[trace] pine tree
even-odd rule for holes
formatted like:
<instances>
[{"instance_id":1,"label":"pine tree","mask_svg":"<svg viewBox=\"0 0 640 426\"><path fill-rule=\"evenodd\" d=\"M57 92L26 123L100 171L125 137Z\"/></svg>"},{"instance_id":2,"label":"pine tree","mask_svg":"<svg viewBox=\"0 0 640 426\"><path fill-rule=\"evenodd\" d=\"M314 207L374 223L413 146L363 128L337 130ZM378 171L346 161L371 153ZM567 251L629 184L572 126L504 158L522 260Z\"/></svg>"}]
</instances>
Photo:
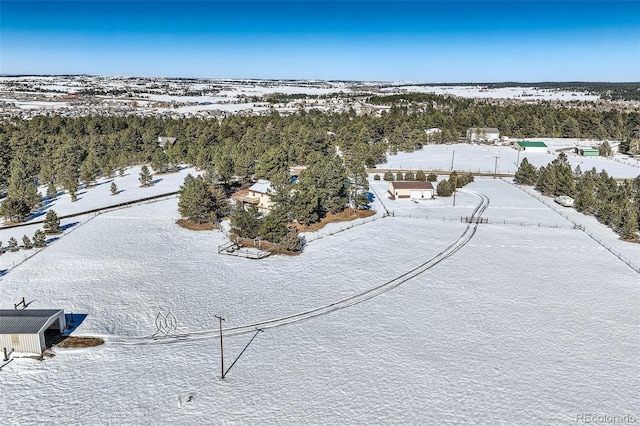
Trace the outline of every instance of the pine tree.
<instances>
[{"instance_id":1,"label":"pine tree","mask_svg":"<svg viewBox=\"0 0 640 426\"><path fill-rule=\"evenodd\" d=\"M286 235L282 238L281 242L281 246L284 250L294 252L301 251L303 247L303 242L296 227L290 226Z\"/></svg>"},{"instance_id":2,"label":"pine tree","mask_svg":"<svg viewBox=\"0 0 640 426\"><path fill-rule=\"evenodd\" d=\"M557 196L562 195L573 197L575 193L575 181L572 169L568 161L566 154L560 153L557 159L554 160L549 166L549 168L553 168L555 179L555 186L553 194Z\"/></svg>"},{"instance_id":3,"label":"pine tree","mask_svg":"<svg viewBox=\"0 0 640 426\"><path fill-rule=\"evenodd\" d=\"M224 193L217 188L210 188L201 175L195 178L189 174L185 179L184 184L180 187L178 208L181 215L186 218L196 223L217 222L218 218L223 216L227 209L227 205Z\"/></svg>"},{"instance_id":4,"label":"pine tree","mask_svg":"<svg viewBox=\"0 0 640 426\"><path fill-rule=\"evenodd\" d=\"M448 180L443 180L438 183L438 184L436 188L437 195L445 197L453 195L452 194L452 189L451 185Z\"/></svg>"},{"instance_id":5,"label":"pine tree","mask_svg":"<svg viewBox=\"0 0 640 426\"><path fill-rule=\"evenodd\" d=\"M518 183L531 186L536 184L537 176L537 169L530 163L525 156L521 162L515 175L515 179L516 179Z\"/></svg>"},{"instance_id":6,"label":"pine tree","mask_svg":"<svg viewBox=\"0 0 640 426\"><path fill-rule=\"evenodd\" d=\"M2 241L0 241L0 255L5 253L5 250L3 244L2 246Z\"/></svg>"},{"instance_id":7,"label":"pine tree","mask_svg":"<svg viewBox=\"0 0 640 426\"><path fill-rule=\"evenodd\" d=\"M462 187L458 181L458 175L456 171L454 171L450 173L449 180L449 185L451 186L451 190L454 191L458 188Z\"/></svg>"},{"instance_id":8,"label":"pine tree","mask_svg":"<svg viewBox=\"0 0 640 426\"><path fill-rule=\"evenodd\" d=\"M273 243L280 243L287 234L288 232L287 223L288 221L286 212L280 208L274 208L265 218L260 228L259 233L262 238Z\"/></svg>"},{"instance_id":9,"label":"pine tree","mask_svg":"<svg viewBox=\"0 0 640 426\"><path fill-rule=\"evenodd\" d=\"M82 163L80 169L80 180L84 182L87 187L93 185L100 172L100 169L93 155L88 155Z\"/></svg>"},{"instance_id":10,"label":"pine tree","mask_svg":"<svg viewBox=\"0 0 640 426\"><path fill-rule=\"evenodd\" d=\"M76 202L78 200L77 195L77 188L69 188L68 193L69 191L70 197L72 202Z\"/></svg>"},{"instance_id":11,"label":"pine tree","mask_svg":"<svg viewBox=\"0 0 640 426\"><path fill-rule=\"evenodd\" d=\"M415 177L416 181L425 182L427 179L425 173L421 170L420 170L416 173Z\"/></svg>"},{"instance_id":12,"label":"pine tree","mask_svg":"<svg viewBox=\"0 0 640 426\"><path fill-rule=\"evenodd\" d=\"M379 174L375 174L374 176L374 180L376 181L380 181L381 179Z\"/></svg>"},{"instance_id":13,"label":"pine tree","mask_svg":"<svg viewBox=\"0 0 640 426\"><path fill-rule=\"evenodd\" d=\"M47 187L47 191L46 194L48 199L52 199L56 198L57 194L57 189L55 183L51 182L50 182Z\"/></svg>"},{"instance_id":14,"label":"pine tree","mask_svg":"<svg viewBox=\"0 0 640 426\"><path fill-rule=\"evenodd\" d=\"M31 241L27 235L25 234L22 239L23 243L23 248L26 250L28 250L32 248L32 244Z\"/></svg>"},{"instance_id":15,"label":"pine tree","mask_svg":"<svg viewBox=\"0 0 640 426\"><path fill-rule=\"evenodd\" d=\"M405 173L404 180L407 181L415 181L415 176L413 172L412 171L408 171Z\"/></svg>"},{"instance_id":16,"label":"pine tree","mask_svg":"<svg viewBox=\"0 0 640 426\"><path fill-rule=\"evenodd\" d=\"M536 183L536 189L540 191L543 195L550 195L554 193L556 185L555 182L555 175L552 168L550 166L548 167L541 166L539 170L538 177Z\"/></svg>"},{"instance_id":17,"label":"pine tree","mask_svg":"<svg viewBox=\"0 0 640 426\"><path fill-rule=\"evenodd\" d=\"M17 240L13 237L12 237L8 240L9 250L9 251L14 252L18 251L19 249Z\"/></svg>"},{"instance_id":18,"label":"pine tree","mask_svg":"<svg viewBox=\"0 0 640 426\"><path fill-rule=\"evenodd\" d=\"M46 238L45 234L42 230L38 229L39 230L36 230L34 235L33 238L33 243L34 247L39 248L45 247L46 245Z\"/></svg>"},{"instance_id":19,"label":"pine tree","mask_svg":"<svg viewBox=\"0 0 640 426\"><path fill-rule=\"evenodd\" d=\"M44 232L47 234L57 234L61 232L60 221L55 211L53 210L49 210L46 215L45 220L43 226Z\"/></svg>"},{"instance_id":20,"label":"pine tree","mask_svg":"<svg viewBox=\"0 0 640 426\"><path fill-rule=\"evenodd\" d=\"M259 236L259 230L263 221L257 207L250 203L246 208L241 202L237 202L230 216L231 232L232 232L241 237L254 239Z\"/></svg>"},{"instance_id":21,"label":"pine tree","mask_svg":"<svg viewBox=\"0 0 640 426\"><path fill-rule=\"evenodd\" d=\"M145 165L143 165L140 172L139 179L141 186L149 186L153 178L150 172L148 167Z\"/></svg>"},{"instance_id":22,"label":"pine tree","mask_svg":"<svg viewBox=\"0 0 640 426\"><path fill-rule=\"evenodd\" d=\"M388 171L384 173L383 178L386 181L394 181L394 174L389 171Z\"/></svg>"},{"instance_id":23,"label":"pine tree","mask_svg":"<svg viewBox=\"0 0 640 426\"><path fill-rule=\"evenodd\" d=\"M433 173L430 173L427 177L427 181L432 182L436 182L437 180L437 175Z\"/></svg>"},{"instance_id":24,"label":"pine tree","mask_svg":"<svg viewBox=\"0 0 640 426\"><path fill-rule=\"evenodd\" d=\"M112 195L117 195L118 193L118 189L116 183L113 181L112 181L110 189Z\"/></svg>"},{"instance_id":25,"label":"pine tree","mask_svg":"<svg viewBox=\"0 0 640 426\"><path fill-rule=\"evenodd\" d=\"M320 195L318 190L314 187L310 187L306 188L300 188L293 193L291 197L291 206L290 211L292 218L303 225L308 226L319 221L321 216L322 210L320 203Z\"/></svg>"},{"instance_id":26,"label":"pine tree","mask_svg":"<svg viewBox=\"0 0 640 426\"><path fill-rule=\"evenodd\" d=\"M24 221L28 217L31 210L30 209L25 201L21 199L15 199L10 196L7 196L0 206L0 213L4 216L7 221L12 222L20 222Z\"/></svg>"},{"instance_id":27,"label":"pine tree","mask_svg":"<svg viewBox=\"0 0 640 426\"><path fill-rule=\"evenodd\" d=\"M595 194L595 184L593 176L589 173L585 173L576 181L576 194L574 204L576 210L585 214L590 215L594 214L598 203Z\"/></svg>"},{"instance_id":28,"label":"pine tree","mask_svg":"<svg viewBox=\"0 0 640 426\"><path fill-rule=\"evenodd\" d=\"M28 207L29 211L36 207L43 199L38 192L33 177L38 172L31 167L29 158L25 154L20 154L11 160L10 168L11 172L8 183L7 198L15 200L22 200Z\"/></svg>"},{"instance_id":29,"label":"pine tree","mask_svg":"<svg viewBox=\"0 0 640 426\"><path fill-rule=\"evenodd\" d=\"M151 166L155 173L166 173L169 169L169 161L167 156L164 150L160 149L156 149L154 155L152 159Z\"/></svg>"}]
</instances>

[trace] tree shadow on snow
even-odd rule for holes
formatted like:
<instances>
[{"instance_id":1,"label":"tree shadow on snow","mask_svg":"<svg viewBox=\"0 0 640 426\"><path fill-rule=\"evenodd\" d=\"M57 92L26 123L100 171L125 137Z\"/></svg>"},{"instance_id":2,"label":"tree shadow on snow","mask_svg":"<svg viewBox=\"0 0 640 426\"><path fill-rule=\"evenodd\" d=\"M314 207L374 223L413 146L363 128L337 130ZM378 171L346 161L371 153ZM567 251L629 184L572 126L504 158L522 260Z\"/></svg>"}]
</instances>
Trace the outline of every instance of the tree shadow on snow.
<instances>
[{"instance_id":1,"label":"tree shadow on snow","mask_svg":"<svg viewBox=\"0 0 640 426\"><path fill-rule=\"evenodd\" d=\"M61 237L57 236L55 237L51 237L53 238L46 239L45 244L48 245L56 241Z\"/></svg>"},{"instance_id":2,"label":"tree shadow on snow","mask_svg":"<svg viewBox=\"0 0 640 426\"><path fill-rule=\"evenodd\" d=\"M160 182L161 180L162 182L162 178L160 178L158 179L152 180L150 183L150 185L154 185Z\"/></svg>"},{"instance_id":3,"label":"tree shadow on snow","mask_svg":"<svg viewBox=\"0 0 640 426\"><path fill-rule=\"evenodd\" d=\"M27 220L32 220L41 216L44 215L51 206L55 200L56 199L44 199L41 204L41 206L37 209L33 211L32 211Z\"/></svg>"},{"instance_id":4,"label":"tree shadow on snow","mask_svg":"<svg viewBox=\"0 0 640 426\"><path fill-rule=\"evenodd\" d=\"M103 182L93 184L95 185L93 186L99 186L107 184L113 182L114 180L112 177L111 179Z\"/></svg>"},{"instance_id":5,"label":"tree shadow on snow","mask_svg":"<svg viewBox=\"0 0 640 426\"><path fill-rule=\"evenodd\" d=\"M66 224L61 226L60 228L63 232L79 224L79 222L71 222L73 223Z\"/></svg>"}]
</instances>

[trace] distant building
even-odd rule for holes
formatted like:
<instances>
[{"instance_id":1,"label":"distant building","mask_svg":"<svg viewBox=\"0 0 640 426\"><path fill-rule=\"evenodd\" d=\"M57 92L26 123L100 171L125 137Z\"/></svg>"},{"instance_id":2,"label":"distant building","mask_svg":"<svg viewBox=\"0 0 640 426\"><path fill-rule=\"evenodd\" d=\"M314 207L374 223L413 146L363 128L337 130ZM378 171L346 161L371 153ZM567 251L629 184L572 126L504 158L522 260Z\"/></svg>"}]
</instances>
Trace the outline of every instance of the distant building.
<instances>
[{"instance_id":1,"label":"distant building","mask_svg":"<svg viewBox=\"0 0 640 426\"><path fill-rule=\"evenodd\" d=\"M574 203L574 199L570 197L565 195L561 195L554 198L554 201L559 204L566 207L573 207Z\"/></svg>"},{"instance_id":2,"label":"distant building","mask_svg":"<svg viewBox=\"0 0 640 426\"><path fill-rule=\"evenodd\" d=\"M495 142L500 139L500 131L496 128L468 128L466 136L468 141L474 141Z\"/></svg>"},{"instance_id":3,"label":"distant building","mask_svg":"<svg viewBox=\"0 0 640 426\"><path fill-rule=\"evenodd\" d=\"M158 139L158 143L160 146L160 147L164 148L167 146L172 145L176 142L177 138L173 137L159 136Z\"/></svg>"},{"instance_id":4,"label":"distant building","mask_svg":"<svg viewBox=\"0 0 640 426\"><path fill-rule=\"evenodd\" d=\"M434 195L434 189L431 182L412 181L394 181L388 183L388 192L392 199L404 198L419 199L431 199Z\"/></svg>"},{"instance_id":5,"label":"distant building","mask_svg":"<svg viewBox=\"0 0 640 426\"><path fill-rule=\"evenodd\" d=\"M66 322L63 310L39 309L24 309L20 310L14 309L2 309L0 313L0 351L7 350L7 352L33 353L40 354L44 352L46 348L46 334L61 335L66 327Z\"/></svg>"},{"instance_id":6,"label":"distant building","mask_svg":"<svg viewBox=\"0 0 640 426\"><path fill-rule=\"evenodd\" d=\"M519 141L516 146L516 149L524 151L528 153L547 153L548 149L547 145L543 142L539 142Z\"/></svg>"},{"instance_id":7,"label":"distant building","mask_svg":"<svg viewBox=\"0 0 640 426\"><path fill-rule=\"evenodd\" d=\"M578 151L579 155L586 157L596 157L600 156L600 153L598 149L590 148L579 148Z\"/></svg>"}]
</instances>

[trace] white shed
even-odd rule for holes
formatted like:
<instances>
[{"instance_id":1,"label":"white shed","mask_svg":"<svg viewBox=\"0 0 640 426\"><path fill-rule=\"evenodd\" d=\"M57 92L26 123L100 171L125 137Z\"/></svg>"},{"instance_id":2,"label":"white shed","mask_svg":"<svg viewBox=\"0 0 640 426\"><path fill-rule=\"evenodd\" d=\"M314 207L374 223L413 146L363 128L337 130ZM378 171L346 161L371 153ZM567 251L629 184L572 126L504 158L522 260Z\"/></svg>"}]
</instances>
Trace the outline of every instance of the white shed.
<instances>
[{"instance_id":1,"label":"white shed","mask_svg":"<svg viewBox=\"0 0 640 426\"><path fill-rule=\"evenodd\" d=\"M411 181L394 181L388 183L388 192L392 199L404 198L417 199L429 199L433 198L434 190L431 182Z\"/></svg>"},{"instance_id":2,"label":"white shed","mask_svg":"<svg viewBox=\"0 0 640 426\"><path fill-rule=\"evenodd\" d=\"M63 310L49 309L32 309L14 310L5 309L0 311L0 353L6 348L7 352L33 353L40 354L46 349L45 332L51 330L56 334L62 334L66 327L66 322Z\"/></svg>"}]
</instances>

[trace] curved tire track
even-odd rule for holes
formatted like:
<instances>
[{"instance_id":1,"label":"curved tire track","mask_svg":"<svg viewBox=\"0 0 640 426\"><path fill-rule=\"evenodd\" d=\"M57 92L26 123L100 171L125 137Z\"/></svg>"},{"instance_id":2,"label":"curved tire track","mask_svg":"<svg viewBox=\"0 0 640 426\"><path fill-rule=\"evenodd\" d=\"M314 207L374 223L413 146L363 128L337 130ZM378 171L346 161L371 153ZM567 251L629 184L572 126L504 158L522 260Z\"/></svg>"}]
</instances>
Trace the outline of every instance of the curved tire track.
<instances>
[{"instance_id":1,"label":"curved tire track","mask_svg":"<svg viewBox=\"0 0 640 426\"><path fill-rule=\"evenodd\" d=\"M402 274L377 286L327 305L283 317L225 329L224 335L231 336L255 332L256 328L265 329L279 327L307 320L331 313L366 301L387 292L420 275L456 253L472 239L479 225L474 222L480 218L490 203L489 197L474 191L462 190L461 191L480 197L480 202L471 214L472 221L467 226L465 230L455 241L442 251L425 262ZM219 330L204 330L181 335L158 338L150 337L143 337L105 336L109 344L124 345L145 345L174 343L178 342L203 340L219 336Z\"/></svg>"}]
</instances>

